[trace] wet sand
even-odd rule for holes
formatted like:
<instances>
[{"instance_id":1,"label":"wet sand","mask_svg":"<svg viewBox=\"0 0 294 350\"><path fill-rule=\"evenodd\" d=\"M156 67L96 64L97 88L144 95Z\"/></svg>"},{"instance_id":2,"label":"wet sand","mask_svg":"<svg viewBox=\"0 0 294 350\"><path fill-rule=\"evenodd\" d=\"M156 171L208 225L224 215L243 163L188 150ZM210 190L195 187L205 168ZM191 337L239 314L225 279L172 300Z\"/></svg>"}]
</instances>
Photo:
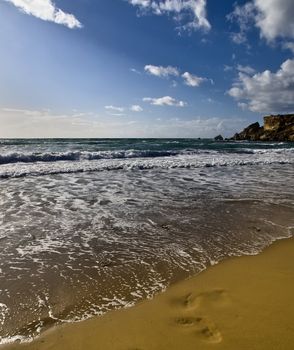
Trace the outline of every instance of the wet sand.
<instances>
[{"instance_id":1,"label":"wet sand","mask_svg":"<svg viewBox=\"0 0 294 350\"><path fill-rule=\"evenodd\" d=\"M256 349L291 350L294 345L294 324L293 320L294 310L294 238L276 242L259 255L227 259L194 277L173 285L164 293L157 295L154 299L145 301L131 308L110 312L104 316L78 323L58 326L46 332L34 342L27 344L14 344L2 348L25 350L85 350L180 350L201 349L252 350Z\"/></svg>"}]
</instances>

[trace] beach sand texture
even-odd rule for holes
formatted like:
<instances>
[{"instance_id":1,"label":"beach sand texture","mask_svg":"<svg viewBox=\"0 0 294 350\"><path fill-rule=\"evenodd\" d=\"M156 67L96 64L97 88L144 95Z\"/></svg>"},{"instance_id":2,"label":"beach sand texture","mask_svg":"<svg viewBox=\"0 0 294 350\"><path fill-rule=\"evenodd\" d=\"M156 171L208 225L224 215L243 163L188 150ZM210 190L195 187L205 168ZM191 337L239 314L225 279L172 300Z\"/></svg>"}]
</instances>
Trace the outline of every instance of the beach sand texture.
<instances>
[{"instance_id":1,"label":"beach sand texture","mask_svg":"<svg viewBox=\"0 0 294 350\"><path fill-rule=\"evenodd\" d=\"M288 350L294 349L294 304L293 300L294 290L294 238L276 242L259 255L228 259L194 277L173 285L165 292L158 295L153 299L142 302L132 308L111 312L103 316L79 323L58 326L46 332L35 341L29 344L12 344L6 349L41 350L85 350L173 350L212 349L241 350L245 349Z\"/></svg>"}]
</instances>

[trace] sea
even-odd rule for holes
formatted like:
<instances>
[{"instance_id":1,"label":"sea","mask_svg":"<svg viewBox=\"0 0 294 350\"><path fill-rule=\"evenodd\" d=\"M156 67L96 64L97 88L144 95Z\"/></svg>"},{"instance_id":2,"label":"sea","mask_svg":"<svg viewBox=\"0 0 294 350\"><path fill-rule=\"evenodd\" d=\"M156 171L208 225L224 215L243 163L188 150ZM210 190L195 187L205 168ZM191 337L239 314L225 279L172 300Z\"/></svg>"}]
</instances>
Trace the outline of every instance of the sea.
<instances>
[{"instance_id":1,"label":"sea","mask_svg":"<svg viewBox=\"0 0 294 350\"><path fill-rule=\"evenodd\" d=\"M111 310L131 306L164 290L171 284L198 273L228 257L257 254L276 240L291 237L294 233L294 143L215 141L211 139L0 139L0 344L29 341L53 325L70 322L79 322L88 318L101 315Z\"/></svg>"}]
</instances>

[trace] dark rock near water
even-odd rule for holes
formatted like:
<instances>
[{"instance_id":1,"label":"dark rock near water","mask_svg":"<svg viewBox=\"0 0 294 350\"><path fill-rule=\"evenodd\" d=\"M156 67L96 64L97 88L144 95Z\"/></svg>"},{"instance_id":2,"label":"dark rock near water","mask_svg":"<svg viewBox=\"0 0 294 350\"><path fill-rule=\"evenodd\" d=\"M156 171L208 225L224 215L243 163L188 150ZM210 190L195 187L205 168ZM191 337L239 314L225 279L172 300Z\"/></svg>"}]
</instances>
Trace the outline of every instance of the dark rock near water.
<instances>
[{"instance_id":1,"label":"dark rock near water","mask_svg":"<svg viewBox=\"0 0 294 350\"><path fill-rule=\"evenodd\" d=\"M260 126L258 122L252 124L247 127L241 132L234 135L231 139L234 140L264 141L290 141L294 142L294 114L290 114L286 115L272 115L264 117L264 126Z\"/></svg>"},{"instance_id":2,"label":"dark rock near water","mask_svg":"<svg viewBox=\"0 0 294 350\"><path fill-rule=\"evenodd\" d=\"M214 140L217 141L223 141L224 139L222 135L219 135L215 137Z\"/></svg>"},{"instance_id":3,"label":"dark rock near water","mask_svg":"<svg viewBox=\"0 0 294 350\"><path fill-rule=\"evenodd\" d=\"M234 140L248 140L255 141L259 140L263 132L263 129L257 121L256 123L254 123L245 128L242 132L238 133L236 133L233 137Z\"/></svg>"}]
</instances>

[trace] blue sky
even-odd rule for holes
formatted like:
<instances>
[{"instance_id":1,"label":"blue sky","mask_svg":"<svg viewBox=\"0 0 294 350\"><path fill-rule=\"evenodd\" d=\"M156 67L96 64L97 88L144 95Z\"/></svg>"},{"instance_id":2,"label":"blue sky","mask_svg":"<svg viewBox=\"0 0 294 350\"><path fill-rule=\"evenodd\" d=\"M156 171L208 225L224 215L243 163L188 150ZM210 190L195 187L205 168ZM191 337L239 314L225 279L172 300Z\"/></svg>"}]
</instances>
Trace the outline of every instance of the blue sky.
<instances>
[{"instance_id":1,"label":"blue sky","mask_svg":"<svg viewBox=\"0 0 294 350\"><path fill-rule=\"evenodd\" d=\"M0 137L212 137L220 133L228 137L236 131L270 113L285 113L294 111L294 0L247 0L241 1L189 0L55 0L0 0L0 41L1 45L0 84Z\"/></svg>"}]
</instances>

